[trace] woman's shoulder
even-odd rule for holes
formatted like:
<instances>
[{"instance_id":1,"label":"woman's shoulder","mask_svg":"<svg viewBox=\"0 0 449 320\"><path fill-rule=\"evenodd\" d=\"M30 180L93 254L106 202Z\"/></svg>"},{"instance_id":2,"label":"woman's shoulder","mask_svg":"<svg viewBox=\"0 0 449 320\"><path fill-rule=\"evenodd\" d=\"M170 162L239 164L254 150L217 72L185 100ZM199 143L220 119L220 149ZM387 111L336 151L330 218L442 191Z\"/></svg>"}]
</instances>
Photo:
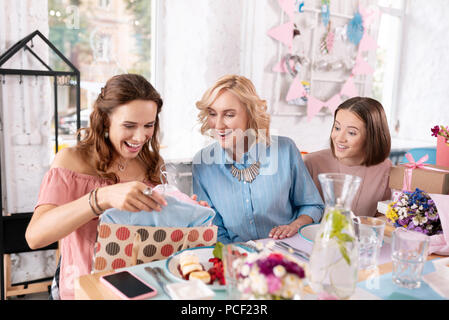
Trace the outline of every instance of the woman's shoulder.
<instances>
[{"instance_id":1,"label":"woman's shoulder","mask_svg":"<svg viewBox=\"0 0 449 320\"><path fill-rule=\"evenodd\" d=\"M304 161L308 162L321 161L332 159L334 159L331 149L325 149L321 150L305 154L304 157Z\"/></svg>"},{"instance_id":2,"label":"woman's shoulder","mask_svg":"<svg viewBox=\"0 0 449 320\"><path fill-rule=\"evenodd\" d=\"M392 163L390 159L388 158L385 159L385 160L378 164L368 167L370 171L380 172L387 171L389 172L392 166Z\"/></svg>"},{"instance_id":3,"label":"woman's shoulder","mask_svg":"<svg viewBox=\"0 0 449 320\"><path fill-rule=\"evenodd\" d=\"M51 166L51 169L58 168L67 169L74 172L84 174L89 174L96 175L96 173L92 166L86 161L86 157L78 148L74 147L68 147L62 149L58 151Z\"/></svg>"}]
</instances>

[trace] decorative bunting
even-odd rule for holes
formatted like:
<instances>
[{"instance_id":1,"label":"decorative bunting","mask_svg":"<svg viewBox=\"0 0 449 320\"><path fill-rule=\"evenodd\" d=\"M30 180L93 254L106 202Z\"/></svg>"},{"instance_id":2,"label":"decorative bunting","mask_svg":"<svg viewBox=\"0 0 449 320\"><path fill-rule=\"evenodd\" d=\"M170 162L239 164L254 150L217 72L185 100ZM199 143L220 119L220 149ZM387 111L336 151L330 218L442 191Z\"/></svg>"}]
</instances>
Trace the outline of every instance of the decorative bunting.
<instances>
[{"instance_id":1,"label":"decorative bunting","mask_svg":"<svg viewBox=\"0 0 449 320\"><path fill-rule=\"evenodd\" d=\"M292 21L294 20L295 2L295 0L278 0L278 2L283 11L289 16L289 20Z\"/></svg>"},{"instance_id":2,"label":"decorative bunting","mask_svg":"<svg viewBox=\"0 0 449 320\"><path fill-rule=\"evenodd\" d=\"M340 92L341 95L350 98L357 96L358 94L357 88L356 88L353 80L353 76L350 76L349 78L343 86Z\"/></svg>"},{"instance_id":3,"label":"decorative bunting","mask_svg":"<svg viewBox=\"0 0 449 320\"><path fill-rule=\"evenodd\" d=\"M284 57L282 60L275 65L272 69L273 72L285 73L289 71L286 68L285 61ZM294 67L295 62L291 60L289 60L291 69L294 69L295 65Z\"/></svg>"},{"instance_id":4,"label":"decorative bunting","mask_svg":"<svg viewBox=\"0 0 449 320\"><path fill-rule=\"evenodd\" d=\"M281 25L277 27L273 28L268 31L268 35L276 40L277 40L284 44L290 48L292 47L293 37L294 23L292 22L288 22L286 23Z\"/></svg>"},{"instance_id":5,"label":"decorative bunting","mask_svg":"<svg viewBox=\"0 0 449 320\"><path fill-rule=\"evenodd\" d=\"M340 94L337 94L335 95L325 103L325 106L328 107L332 114L333 113L334 113L336 109L337 109L341 102L341 98Z\"/></svg>"},{"instance_id":6,"label":"decorative bunting","mask_svg":"<svg viewBox=\"0 0 449 320\"><path fill-rule=\"evenodd\" d=\"M373 50L377 49L378 46L375 40L366 32L365 32L359 45L359 51L366 51Z\"/></svg>"},{"instance_id":7,"label":"decorative bunting","mask_svg":"<svg viewBox=\"0 0 449 320\"><path fill-rule=\"evenodd\" d=\"M371 74L375 71L374 70L363 58L360 51L359 51L354 68L353 67L352 74L355 75L360 75Z\"/></svg>"},{"instance_id":8,"label":"decorative bunting","mask_svg":"<svg viewBox=\"0 0 449 320\"><path fill-rule=\"evenodd\" d=\"M304 96L307 94L306 91L301 83L299 79L299 76L297 76L292 83L287 94L286 99L288 101L303 97Z\"/></svg>"},{"instance_id":9,"label":"decorative bunting","mask_svg":"<svg viewBox=\"0 0 449 320\"><path fill-rule=\"evenodd\" d=\"M324 103L320 100L310 95L308 95L307 98L308 98L307 109L307 120L310 122L314 116L315 117L317 113L318 114L322 107L324 107Z\"/></svg>"}]
</instances>

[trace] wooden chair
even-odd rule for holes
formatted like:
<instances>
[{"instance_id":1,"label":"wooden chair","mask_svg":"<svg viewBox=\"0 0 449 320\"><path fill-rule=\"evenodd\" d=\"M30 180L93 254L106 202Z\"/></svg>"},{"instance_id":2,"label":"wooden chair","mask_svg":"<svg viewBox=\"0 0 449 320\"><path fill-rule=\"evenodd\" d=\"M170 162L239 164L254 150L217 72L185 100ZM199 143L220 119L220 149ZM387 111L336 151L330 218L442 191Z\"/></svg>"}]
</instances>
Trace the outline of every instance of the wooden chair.
<instances>
[{"instance_id":1,"label":"wooden chair","mask_svg":"<svg viewBox=\"0 0 449 320\"><path fill-rule=\"evenodd\" d=\"M1 262L1 299L3 300L10 296L14 296L49 291L51 287L53 277L38 279L15 284L11 284L11 261L10 254L45 250L56 249L56 261L59 261L59 254L58 243L56 242L46 247L36 250L32 250L28 245L25 238L25 232L30 220L31 220L32 213L19 213L0 217L0 231L1 237L0 242Z\"/></svg>"}]
</instances>

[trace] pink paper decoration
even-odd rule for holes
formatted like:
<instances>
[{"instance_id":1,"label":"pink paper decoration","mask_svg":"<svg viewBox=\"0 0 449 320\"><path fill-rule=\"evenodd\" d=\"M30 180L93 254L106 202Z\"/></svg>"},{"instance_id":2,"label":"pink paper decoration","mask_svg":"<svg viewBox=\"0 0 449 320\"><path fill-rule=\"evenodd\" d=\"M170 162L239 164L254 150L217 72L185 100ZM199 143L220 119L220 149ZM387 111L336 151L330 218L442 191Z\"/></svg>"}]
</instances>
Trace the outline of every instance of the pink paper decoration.
<instances>
[{"instance_id":1,"label":"pink paper decoration","mask_svg":"<svg viewBox=\"0 0 449 320\"><path fill-rule=\"evenodd\" d=\"M288 71L285 66L285 59L281 59L281 61L276 64L272 69L273 72L278 72L283 73L288 72ZM293 71L294 69L294 61L290 60L290 66Z\"/></svg>"},{"instance_id":2,"label":"pink paper decoration","mask_svg":"<svg viewBox=\"0 0 449 320\"><path fill-rule=\"evenodd\" d=\"M308 99L307 106L307 120L310 122L315 115L318 114L322 107L324 107L325 103L324 103L320 100L310 95L308 95L307 98Z\"/></svg>"},{"instance_id":3,"label":"pink paper decoration","mask_svg":"<svg viewBox=\"0 0 449 320\"><path fill-rule=\"evenodd\" d=\"M377 45L378 46L375 40L366 32L365 32L361 41L359 45L359 50L362 51L366 51L373 50L377 49Z\"/></svg>"},{"instance_id":4,"label":"pink paper decoration","mask_svg":"<svg viewBox=\"0 0 449 320\"><path fill-rule=\"evenodd\" d=\"M325 106L328 107L331 112L334 113L336 109L337 109L341 102L341 98L340 94L337 94L335 95L325 103Z\"/></svg>"},{"instance_id":5,"label":"pink paper decoration","mask_svg":"<svg viewBox=\"0 0 449 320\"><path fill-rule=\"evenodd\" d=\"M373 20L380 14L380 12L377 8L373 9L366 9L361 5L359 5L359 12L361 15L363 19L363 23L365 30L371 23L372 25Z\"/></svg>"},{"instance_id":6,"label":"pink paper decoration","mask_svg":"<svg viewBox=\"0 0 449 320\"><path fill-rule=\"evenodd\" d=\"M358 94L357 88L356 88L353 80L353 76L350 76L346 82L343 86L340 92L341 95L346 96L349 98L351 98L357 96Z\"/></svg>"},{"instance_id":7,"label":"pink paper decoration","mask_svg":"<svg viewBox=\"0 0 449 320\"><path fill-rule=\"evenodd\" d=\"M290 21L293 21L294 13L295 9L295 5L294 4L295 0L278 0L278 2L283 11L289 16Z\"/></svg>"},{"instance_id":8,"label":"pink paper decoration","mask_svg":"<svg viewBox=\"0 0 449 320\"><path fill-rule=\"evenodd\" d=\"M273 38L281 42L290 48L292 47L293 37L294 23L292 22L288 22L286 23L281 25L277 27L273 28L268 31L268 35Z\"/></svg>"},{"instance_id":9,"label":"pink paper decoration","mask_svg":"<svg viewBox=\"0 0 449 320\"><path fill-rule=\"evenodd\" d=\"M304 96L307 94L303 86L300 81L298 76L297 76L292 83L287 94L286 99L288 101L296 99Z\"/></svg>"},{"instance_id":10,"label":"pink paper decoration","mask_svg":"<svg viewBox=\"0 0 449 320\"><path fill-rule=\"evenodd\" d=\"M352 74L355 75L359 75L372 74L374 71L374 69L365 61L360 53L362 52L360 50L356 60L355 65L352 71Z\"/></svg>"}]
</instances>

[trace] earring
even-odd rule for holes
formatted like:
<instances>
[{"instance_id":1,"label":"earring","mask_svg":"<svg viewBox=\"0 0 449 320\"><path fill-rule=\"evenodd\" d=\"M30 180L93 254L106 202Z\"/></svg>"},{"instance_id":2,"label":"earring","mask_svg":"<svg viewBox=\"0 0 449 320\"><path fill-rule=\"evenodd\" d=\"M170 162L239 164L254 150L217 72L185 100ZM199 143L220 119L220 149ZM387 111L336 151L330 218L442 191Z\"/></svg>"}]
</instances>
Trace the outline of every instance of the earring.
<instances>
[{"instance_id":1,"label":"earring","mask_svg":"<svg viewBox=\"0 0 449 320\"><path fill-rule=\"evenodd\" d=\"M108 139L109 138L109 134L107 130L104 134L105 139Z\"/></svg>"}]
</instances>

